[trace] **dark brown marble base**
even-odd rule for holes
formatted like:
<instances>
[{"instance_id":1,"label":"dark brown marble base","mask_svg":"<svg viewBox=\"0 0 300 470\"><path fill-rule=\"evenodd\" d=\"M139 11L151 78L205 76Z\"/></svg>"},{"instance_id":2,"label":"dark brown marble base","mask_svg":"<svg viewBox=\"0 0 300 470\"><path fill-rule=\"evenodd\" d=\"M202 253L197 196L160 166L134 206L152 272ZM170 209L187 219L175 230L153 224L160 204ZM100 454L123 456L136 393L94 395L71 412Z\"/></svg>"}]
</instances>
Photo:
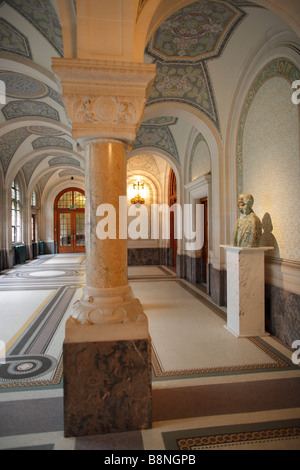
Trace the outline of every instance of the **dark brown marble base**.
<instances>
[{"instance_id":1,"label":"dark brown marble base","mask_svg":"<svg viewBox=\"0 0 300 470\"><path fill-rule=\"evenodd\" d=\"M64 428L66 437L73 437L140 430L151 428L152 422L151 351L150 338L130 341L126 340L102 342L72 343L64 343Z\"/></svg>"}]
</instances>

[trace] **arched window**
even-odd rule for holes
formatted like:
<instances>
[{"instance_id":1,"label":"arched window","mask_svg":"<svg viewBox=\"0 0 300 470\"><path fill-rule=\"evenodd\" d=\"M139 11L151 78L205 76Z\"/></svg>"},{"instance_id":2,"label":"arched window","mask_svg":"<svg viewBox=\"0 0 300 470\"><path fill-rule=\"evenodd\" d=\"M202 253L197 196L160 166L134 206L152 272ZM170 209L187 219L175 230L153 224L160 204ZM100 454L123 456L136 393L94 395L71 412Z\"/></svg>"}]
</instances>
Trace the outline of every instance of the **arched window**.
<instances>
[{"instance_id":1,"label":"arched window","mask_svg":"<svg viewBox=\"0 0 300 470\"><path fill-rule=\"evenodd\" d=\"M67 190L69 191L63 193L59 199L57 203L57 208L60 209L84 209L85 207L85 198L84 193L82 193L77 190Z\"/></svg>"},{"instance_id":2,"label":"arched window","mask_svg":"<svg viewBox=\"0 0 300 470\"><path fill-rule=\"evenodd\" d=\"M31 200L31 207L36 207L38 205L37 202L37 193L35 189L34 189L32 193Z\"/></svg>"},{"instance_id":3,"label":"arched window","mask_svg":"<svg viewBox=\"0 0 300 470\"><path fill-rule=\"evenodd\" d=\"M32 193L31 198L31 239L32 243L37 242L38 238L38 221L39 207L38 192L36 188L35 188Z\"/></svg>"},{"instance_id":4,"label":"arched window","mask_svg":"<svg viewBox=\"0 0 300 470\"><path fill-rule=\"evenodd\" d=\"M12 243L17 243L22 241L22 203L20 187L19 183L17 178L15 178L12 184L11 193L11 208L12 212L11 214L12 236Z\"/></svg>"}]
</instances>

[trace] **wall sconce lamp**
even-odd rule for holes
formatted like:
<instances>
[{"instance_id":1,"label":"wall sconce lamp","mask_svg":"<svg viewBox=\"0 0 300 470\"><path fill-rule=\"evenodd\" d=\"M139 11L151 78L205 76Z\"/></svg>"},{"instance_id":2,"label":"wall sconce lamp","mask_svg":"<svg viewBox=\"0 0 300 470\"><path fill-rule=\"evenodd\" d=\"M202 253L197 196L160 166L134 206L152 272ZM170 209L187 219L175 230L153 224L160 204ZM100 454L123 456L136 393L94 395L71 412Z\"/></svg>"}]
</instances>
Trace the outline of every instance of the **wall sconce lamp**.
<instances>
[{"instance_id":1,"label":"wall sconce lamp","mask_svg":"<svg viewBox=\"0 0 300 470\"><path fill-rule=\"evenodd\" d=\"M133 189L136 193L136 194L131 200L131 204L144 204L145 202L145 201L144 197L141 196L140 192L144 195L144 183L141 184L139 180L136 184L133 184Z\"/></svg>"}]
</instances>

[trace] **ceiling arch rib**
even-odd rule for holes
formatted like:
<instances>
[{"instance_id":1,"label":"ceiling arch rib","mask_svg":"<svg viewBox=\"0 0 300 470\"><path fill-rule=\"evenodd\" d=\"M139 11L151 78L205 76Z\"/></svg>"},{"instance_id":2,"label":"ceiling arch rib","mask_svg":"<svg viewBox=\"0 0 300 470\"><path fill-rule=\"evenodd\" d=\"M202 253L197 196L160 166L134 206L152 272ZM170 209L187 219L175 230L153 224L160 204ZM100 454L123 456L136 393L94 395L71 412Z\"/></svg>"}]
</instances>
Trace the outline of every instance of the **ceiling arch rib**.
<instances>
[{"instance_id":1,"label":"ceiling arch rib","mask_svg":"<svg viewBox=\"0 0 300 470\"><path fill-rule=\"evenodd\" d=\"M2 136L0 142L0 156L3 172L6 177L8 177L12 169L18 164L20 168L25 162L25 155L29 158L34 152L39 150L45 153L47 152L51 154L57 150L63 150L69 152L74 152L77 144L73 139L66 135L62 134L57 136L58 130L52 129L53 135L48 134L52 128L41 126L28 126L26 127L19 127L10 131Z\"/></svg>"}]
</instances>

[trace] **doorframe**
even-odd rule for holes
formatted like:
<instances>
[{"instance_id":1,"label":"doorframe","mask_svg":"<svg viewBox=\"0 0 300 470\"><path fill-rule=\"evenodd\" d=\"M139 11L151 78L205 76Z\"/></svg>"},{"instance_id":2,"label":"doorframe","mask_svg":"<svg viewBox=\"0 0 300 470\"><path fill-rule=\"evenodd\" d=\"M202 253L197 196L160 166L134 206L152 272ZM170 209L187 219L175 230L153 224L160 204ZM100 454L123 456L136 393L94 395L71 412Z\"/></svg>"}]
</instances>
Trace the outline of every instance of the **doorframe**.
<instances>
[{"instance_id":1,"label":"doorframe","mask_svg":"<svg viewBox=\"0 0 300 470\"><path fill-rule=\"evenodd\" d=\"M75 246L75 238L74 240L75 233L75 229L72 222L72 215L71 220L72 242L70 251L60 250L60 246L59 242L60 236L60 229L59 231L60 223L60 213L68 213L72 214L81 213L85 213L85 208L72 209L64 208L58 209L58 203L61 197L66 193L72 191L80 192L83 195L85 195L85 191L80 188L72 186L64 189L58 193L54 201L54 241L56 245L57 249L56 248L57 253L76 253L85 252L85 244L82 249L74 250ZM76 218L76 216L73 217Z\"/></svg>"},{"instance_id":2,"label":"doorframe","mask_svg":"<svg viewBox=\"0 0 300 470\"><path fill-rule=\"evenodd\" d=\"M184 186L186 193L186 199L189 204L193 204L199 203L201 199L207 198L207 218L206 222L207 232L207 246L206 269L206 292L209 293L210 291L210 284L209 267L211 256L211 248L212 234L211 221L212 193L212 174L207 174L202 176L201 176L189 183Z\"/></svg>"},{"instance_id":3,"label":"doorframe","mask_svg":"<svg viewBox=\"0 0 300 470\"><path fill-rule=\"evenodd\" d=\"M177 252L177 240L175 237L175 220L174 211L170 211L170 249L173 250L172 263L172 267L176 268ZM169 194L169 207L177 203L177 182L175 173L171 167L170 171L169 180L169 186L168 190Z\"/></svg>"}]
</instances>

